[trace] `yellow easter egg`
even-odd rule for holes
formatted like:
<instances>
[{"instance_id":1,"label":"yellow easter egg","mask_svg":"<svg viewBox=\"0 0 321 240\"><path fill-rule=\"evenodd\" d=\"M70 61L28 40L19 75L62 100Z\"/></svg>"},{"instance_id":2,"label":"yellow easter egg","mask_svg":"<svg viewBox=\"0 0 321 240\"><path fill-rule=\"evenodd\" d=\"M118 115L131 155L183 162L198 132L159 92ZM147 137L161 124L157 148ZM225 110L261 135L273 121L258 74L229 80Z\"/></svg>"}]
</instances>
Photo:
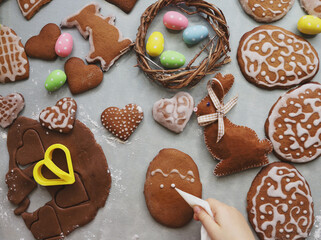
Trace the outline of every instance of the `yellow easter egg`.
<instances>
[{"instance_id":1,"label":"yellow easter egg","mask_svg":"<svg viewBox=\"0 0 321 240\"><path fill-rule=\"evenodd\" d=\"M321 19L315 16L310 15L306 15L306 16L301 17L299 21L298 22L298 27L299 31L305 34L314 35L320 33L321 33Z\"/></svg>"},{"instance_id":2,"label":"yellow easter egg","mask_svg":"<svg viewBox=\"0 0 321 240\"><path fill-rule=\"evenodd\" d=\"M157 32L153 32L148 39L146 46L146 50L148 54L149 55L153 57L159 56L163 51L164 49L164 38L162 34L163 33Z\"/></svg>"}]
</instances>

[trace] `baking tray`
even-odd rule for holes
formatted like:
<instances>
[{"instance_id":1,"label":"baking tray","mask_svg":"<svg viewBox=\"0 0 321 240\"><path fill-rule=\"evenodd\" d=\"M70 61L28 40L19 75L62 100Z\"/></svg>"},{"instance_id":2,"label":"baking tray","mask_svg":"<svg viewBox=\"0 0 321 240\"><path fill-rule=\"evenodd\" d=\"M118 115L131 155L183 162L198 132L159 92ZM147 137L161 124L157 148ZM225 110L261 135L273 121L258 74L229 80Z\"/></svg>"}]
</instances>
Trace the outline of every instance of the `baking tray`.
<instances>
[{"instance_id":1,"label":"baking tray","mask_svg":"<svg viewBox=\"0 0 321 240\"><path fill-rule=\"evenodd\" d=\"M163 97L172 97L177 91L168 90L151 81L136 66L136 57L133 51L123 56L105 75L101 85L92 90L74 97L79 106L77 118L88 126L94 134L97 141L103 148L112 174L112 188L105 207L99 210L95 219L87 225L76 230L65 238L71 240L122 239L182 239L186 240L199 239L200 222L191 221L185 228L171 229L158 224L149 214L144 200L143 189L146 171L150 162L162 148L176 148L190 155L198 166L203 187L203 198L213 197L237 208L246 216L246 196L252 181L260 168L252 169L229 176L219 178L214 176L212 171L217 163L207 151L203 138L203 130L198 124L194 115L181 134L172 133L155 122L152 117L151 111L153 103ZM260 89L247 82L240 72L236 59L236 53L239 41L242 35L260 24L246 15L237 0L208 0L221 8L227 19L231 34L231 63L221 68L222 74L233 73L236 82L226 97L227 100L238 94L239 100L236 106L228 114L229 119L236 124L247 126L255 130L260 138L264 138L264 123L271 107L285 90L268 91ZM63 69L65 58L50 62L30 58L30 76L28 80L0 86L0 95L6 95L12 92L21 92L24 96L27 104L21 115L36 119L43 108L54 105L57 100L66 96L72 96L67 85L50 94L44 88L44 80L52 70ZM77 11L91 1L85 0L54 0L39 11L30 21L26 21L22 16L15 0L4 0L0 7L0 23L11 27L22 39L23 44L32 36L37 34L44 25L50 22L60 24L61 20ZM0 206L0 240L25 240L34 239L21 218L14 215L13 211L15 207L6 199L7 187L4 180L8 169L8 155L6 146L7 130L0 129ZM145 116L143 121L127 143L121 143L102 127L100 120L100 113L109 106L122 107L129 103L136 103L143 108ZM154 0L140 0L130 14L126 14L116 7L103 0L95 0L102 8L102 15L116 15L116 25L126 37L135 38L141 14ZM317 159L309 163L296 166L310 184L315 205L315 224L309 239L321 239L321 193L320 184L321 160ZM149 32L160 31L165 35L166 49L173 49L184 53L188 59L198 51L201 44L192 48L186 47L182 40L181 33L176 34L170 33L165 29L161 21L162 11L150 27ZM273 24L297 33L296 24L300 16L305 15L297 0L292 9L283 19ZM84 58L89 50L89 44L76 29L64 29L74 37L74 49L71 55ZM50 200L49 193L41 186L31 194L31 204L28 211L33 211ZM206 94L206 82L211 78L207 77L196 86L188 90L197 104ZM308 39L321 55L321 35ZM190 21L194 23L199 22L199 17L191 16ZM271 162L279 160L271 153L268 158ZM313 80L320 82L321 72Z\"/></svg>"}]
</instances>

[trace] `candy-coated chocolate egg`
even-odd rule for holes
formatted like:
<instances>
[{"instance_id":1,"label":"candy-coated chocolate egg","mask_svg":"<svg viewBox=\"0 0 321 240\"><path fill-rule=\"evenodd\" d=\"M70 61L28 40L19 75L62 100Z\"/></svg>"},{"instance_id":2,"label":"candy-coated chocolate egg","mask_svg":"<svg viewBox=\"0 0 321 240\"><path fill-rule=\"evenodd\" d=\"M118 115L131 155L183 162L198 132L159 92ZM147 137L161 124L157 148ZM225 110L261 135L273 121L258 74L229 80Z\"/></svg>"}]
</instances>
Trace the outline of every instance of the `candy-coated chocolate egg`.
<instances>
[{"instance_id":1,"label":"candy-coated chocolate egg","mask_svg":"<svg viewBox=\"0 0 321 240\"><path fill-rule=\"evenodd\" d=\"M174 68L179 68L185 64L185 60L186 60L184 55L178 52L174 51L164 51L160 57L160 61L163 67L164 66L165 68L176 69Z\"/></svg>"},{"instance_id":2,"label":"candy-coated chocolate egg","mask_svg":"<svg viewBox=\"0 0 321 240\"><path fill-rule=\"evenodd\" d=\"M298 22L298 27L299 31L305 34L314 35L320 33L321 33L321 19L315 16L310 15L306 15L306 16L301 17L299 21Z\"/></svg>"},{"instance_id":3,"label":"candy-coated chocolate egg","mask_svg":"<svg viewBox=\"0 0 321 240\"><path fill-rule=\"evenodd\" d=\"M188 25L188 20L185 16L178 12L174 11L169 11L164 15L163 20L164 25L169 29L174 30L181 30L185 29Z\"/></svg>"},{"instance_id":4,"label":"candy-coated chocolate egg","mask_svg":"<svg viewBox=\"0 0 321 240\"><path fill-rule=\"evenodd\" d=\"M55 70L50 73L45 82L45 88L49 91L54 91L58 89L62 86L63 86L66 81L67 77L65 73L61 70Z\"/></svg>"},{"instance_id":5,"label":"candy-coated chocolate egg","mask_svg":"<svg viewBox=\"0 0 321 240\"><path fill-rule=\"evenodd\" d=\"M191 26L185 29L183 33L183 39L186 44L193 45L198 43L203 40L208 36L209 32L207 28L207 27L200 25L194 25L196 26Z\"/></svg>"},{"instance_id":6,"label":"candy-coated chocolate egg","mask_svg":"<svg viewBox=\"0 0 321 240\"><path fill-rule=\"evenodd\" d=\"M157 32L153 32L148 39L146 46L146 50L148 54L149 55L153 57L159 56L163 51L164 49L164 38L162 34L163 33Z\"/></svg>"},{"instance_id":7,"label":"candy-coated chocolate egg","mask_svg":"<svg viewBox=\"0 0 321 240\"><path fill-rule=\"evenodd\" d=\"M62 57L66 57L72 52L73 44L73 40L72 36L68 33L64 33L60 35L56 42L55 47L55 51L58 56Z\"/></svg>"}]
</instances>

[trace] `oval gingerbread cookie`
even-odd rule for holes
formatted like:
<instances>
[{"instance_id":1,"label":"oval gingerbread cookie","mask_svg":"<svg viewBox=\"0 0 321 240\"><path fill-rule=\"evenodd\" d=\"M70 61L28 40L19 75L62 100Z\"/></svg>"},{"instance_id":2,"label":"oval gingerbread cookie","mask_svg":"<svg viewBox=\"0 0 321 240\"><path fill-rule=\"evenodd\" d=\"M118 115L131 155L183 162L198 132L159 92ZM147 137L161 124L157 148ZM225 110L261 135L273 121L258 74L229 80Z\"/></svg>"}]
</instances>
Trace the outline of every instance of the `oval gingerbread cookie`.
<instances>
[{"instance_id":1,"label":"oval gingerbread cookie","mask_svg":"<svg viewBox=\"0 0 321 240\"><path fill-rule=\"evenodd\" d=\"M272 0L274 1L268 0L240 0L240 2L245 12L259 22L271 22L276 21L280 19L286 15L287 13L292 7L294 3L294 0Z\"/></svg>"},{"instance_id":2,"label":"oval gingerbread cookie","mask_svg":"<svg viewBox=\"0 0 321 240\"><path fill-rule=\"evenodd\" d=\"M308 183L295 167L288 163L273 163L263 168L258 174L253 181L247 196L247 204L248 218L257 234L261 240L274 240L278 239L287 240L302 240L308 237L314 222L314 207L310 189Z\"/></svg>"},{"instance_id":3,"label":"oval gingerbread cookie","mask_svg":"<svg viewBox=\"0 0 321 240\"><path fill-rule=\"evenodd\" d=\"M150 213L156 221L166 226L176 228L186 225L193 218L193 210L183 199L174 188L176 187L201 199L202 193L202 186L199 175L198 169L192 158L188 155L176 149L162 149L150 164L147 171L144 189L144 193L147 206Z\"/></svg>"},{"instance_id":4,"label":"oval gingerbread cookie","mask_svg":"<svg viewBox=\"0 0 321 240\"><path fill-rule=\"evenodd\" d=\"M312 82L301 86L288 92L279 98L270 111L268 118L265 124L265 131L267 136L271 141L274 147L275 154L282 160L300 163L312 161L321 155L321 84Z\"/></svg>"},{"instance_id":5,"label":"oval gingerbread cookie","mask_svg":"<svg viewBox=\"0 0 321 240\"><path fill-rule=\"evenodd\" d=\"M250 82L259 87L271 89L287 89L300 84L310 81L317 73L319 69L319 60L317 52L309 42L291 32L279 27L268 25L264 25L253 29L253 30L244 34L240 41L237 57L240 68L245 78Z\"/></svg>"}]
</instances>

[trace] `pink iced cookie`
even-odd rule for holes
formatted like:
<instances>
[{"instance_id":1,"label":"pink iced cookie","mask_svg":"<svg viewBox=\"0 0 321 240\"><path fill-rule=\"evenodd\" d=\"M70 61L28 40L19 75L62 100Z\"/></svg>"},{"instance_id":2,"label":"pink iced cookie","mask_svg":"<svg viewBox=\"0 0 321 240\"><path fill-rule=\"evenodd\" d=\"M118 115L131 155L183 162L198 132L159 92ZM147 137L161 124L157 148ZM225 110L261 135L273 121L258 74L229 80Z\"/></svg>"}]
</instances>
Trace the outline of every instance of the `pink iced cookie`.
<instances>
[{"instance_id":1,"label":"pink iced cookie","mask_svg":"<svg viewBox=\"0 0 321 240\"><path fill-rule=\"evenodd\" d=\"M162 99L156 102L153 107L153 116L155 120L160 124L172 131L176 133L179 133L183 131L192 114L194 105L194 101L191 95L185 92L178 92L173 98L169 99Z\"/></svg>"},{"instance_id":2,"label":"pink iced cookie","mask_svg":"<svg viewBox=\"0 0 321 240\"><path fill-rule=\"evenodd\" d=\"M164 15L163 20L164 25L169 29L174 30L181 30L185 29L188 25L188 20L185 16L178 12L174 11L169 11Z\"/></svg>"},{"instance_id":3,"label":"pink iced cookie","mask_svg":"<svg viewBox=\"0 0 321 240\"><path fill-rule=\"evenodd\" d=\"M58 56L62 57L66 57L72 52L73 44L73 40L72 36L68 33L62 33L57 40L56 44L55 45L55 51Z\"/></svg>"}]
</instances>

